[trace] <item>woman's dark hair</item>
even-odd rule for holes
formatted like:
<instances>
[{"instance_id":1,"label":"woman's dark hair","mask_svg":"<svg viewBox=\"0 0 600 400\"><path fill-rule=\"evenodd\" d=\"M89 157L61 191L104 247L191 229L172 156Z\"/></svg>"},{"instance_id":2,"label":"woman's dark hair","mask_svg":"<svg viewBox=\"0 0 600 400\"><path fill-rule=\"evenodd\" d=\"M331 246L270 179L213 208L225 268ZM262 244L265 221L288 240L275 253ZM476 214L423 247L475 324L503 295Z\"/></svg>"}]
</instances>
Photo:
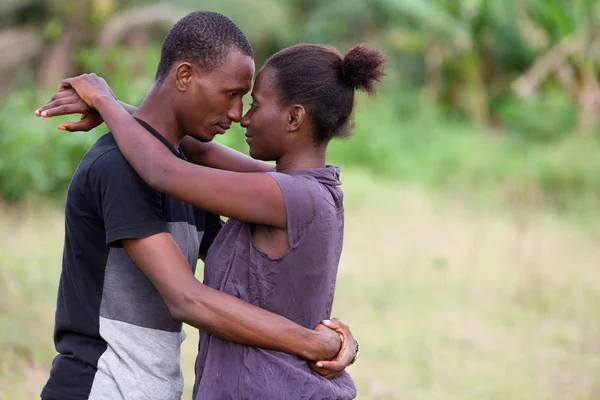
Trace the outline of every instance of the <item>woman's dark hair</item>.
<instances>
[{"instance_id":1,"label":"woman's dark hair","mask_svg":"<svg viewBox=\"0 0 600 400\"><path fill-rule=\"evenodd\" d=\"M375 93L375 83L384 76L384 65L387 60L383 53L363 45L356 45L344 56L336 49L329 46L313 44L299 44L280 51L268 59L264 68L272 68L275 72L281 105L296 103L304 106L315 127L315 140L317 144L325 143L333 138L350 136L351 132L355 90L365 91L369 94Z\"/></svg>"}]
</instances>

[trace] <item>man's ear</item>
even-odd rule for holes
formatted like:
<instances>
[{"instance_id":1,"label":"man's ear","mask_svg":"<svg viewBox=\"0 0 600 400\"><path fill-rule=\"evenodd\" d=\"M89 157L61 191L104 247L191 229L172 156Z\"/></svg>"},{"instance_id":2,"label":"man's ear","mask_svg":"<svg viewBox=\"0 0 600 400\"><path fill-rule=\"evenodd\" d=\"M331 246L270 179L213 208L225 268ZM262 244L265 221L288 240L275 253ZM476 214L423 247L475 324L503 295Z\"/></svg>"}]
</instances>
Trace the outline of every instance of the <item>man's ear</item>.
<instances>
[{"instance_id":1,"label":"man's ear","mask_svg":"<svg viewBox=\"0 0 600 400\"><path fill-rule=\"evenodd\" d=\"M189 62L182 62L176 67L175 74L175 83L178 90L183 92L187 91L191 83L192 77L194 73L194 70Z\"/></svg>"},{"instance_id":2,"label":"man's ear","mask_svg":"<svg viewBox=\"0 0 600 400\"><path fill-rule=\"evenodd\" d=\"M297 131L302 125L307 117L305 108L301 105L296 104L292 106L289 110L287 118L287 131L292 132Z\"/></svg>"}]
</instances>

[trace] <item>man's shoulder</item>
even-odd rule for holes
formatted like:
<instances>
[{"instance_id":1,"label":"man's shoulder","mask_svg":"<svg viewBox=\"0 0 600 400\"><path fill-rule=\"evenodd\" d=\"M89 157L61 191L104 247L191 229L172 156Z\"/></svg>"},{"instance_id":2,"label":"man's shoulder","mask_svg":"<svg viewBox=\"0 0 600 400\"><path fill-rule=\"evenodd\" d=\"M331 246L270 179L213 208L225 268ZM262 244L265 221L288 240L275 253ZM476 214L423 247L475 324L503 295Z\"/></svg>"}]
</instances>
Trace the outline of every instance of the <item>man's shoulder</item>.
<instances>
[{"instance_id":1,"label":"man's shoulder","mask_svg":"<svg viewBox=\"0 0 600 400\"><path fill-rule=\"evenodd\" d=\"M82 160L82 166L89 170L92 169L96 171L103 171L105 170L111 173L118 173L120 169L132 170L132 168L122 154L117 145L111 133L109 132L101 137L88 151Z\"/></svg>"},{"instance_id":2,"label":"man's shoulder","mask_svg":"<svg viewBox=\"0 0 600 400\"><path fill-rule=\"evenodd\" d=\"M121 182L138 183L139 178L136 173L120 151L111 133L109 132L97 140L89 149L82 159L71 181L71 186L84 188L85 187L90 188L102 182ZM128 185L130 190L134 189L135 185ZM145 185L142 180L139 184Z\"/></svg>"}]
</instances>

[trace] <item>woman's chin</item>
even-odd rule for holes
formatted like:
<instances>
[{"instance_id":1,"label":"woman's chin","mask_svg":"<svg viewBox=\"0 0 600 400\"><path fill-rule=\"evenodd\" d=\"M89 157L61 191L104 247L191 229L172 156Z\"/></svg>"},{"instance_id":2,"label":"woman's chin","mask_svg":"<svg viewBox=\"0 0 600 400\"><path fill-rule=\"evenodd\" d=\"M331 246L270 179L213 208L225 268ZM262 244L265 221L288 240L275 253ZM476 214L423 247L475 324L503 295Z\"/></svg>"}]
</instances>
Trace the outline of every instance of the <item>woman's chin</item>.
<instances>
[{"instance_id":1,"label":"woman's chin","mask_svg":"<svg viewBox=\"0 0 600 400\"><path fill-rule=\"evenodd\" d=\"M254 152L251 146L249 146L248 153L250 156L251 157L254 159L260 160L259 154L255 151Z\"/></svg>"},{"instance_id":2,"label":"woman's chin","mask_svg":"<svg viewBox=\"0 0 600 400\"><path fill-rule=\"evenodd\" d=\"M251 147L253 146L249 146L249 155L254 159L262 161L270 161L266 159L263 154L256 150L258 149Z\"/></svg>"}]
</instances>

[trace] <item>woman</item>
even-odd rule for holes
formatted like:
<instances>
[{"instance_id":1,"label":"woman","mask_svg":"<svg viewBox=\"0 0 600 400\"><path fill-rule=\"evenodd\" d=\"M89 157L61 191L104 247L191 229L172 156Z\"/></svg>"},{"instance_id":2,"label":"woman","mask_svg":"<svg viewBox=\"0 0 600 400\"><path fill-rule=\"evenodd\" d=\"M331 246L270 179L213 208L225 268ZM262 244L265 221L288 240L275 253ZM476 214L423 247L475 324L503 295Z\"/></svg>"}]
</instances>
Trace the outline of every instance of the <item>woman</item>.
<instances>
[{"instance_id":1,"label":"woman","mask_svg":"<svg viewBox=\"0 0 600 400\"><path fill-rule=\"evenodd\" d=\"M205 284L282 315L305 327L312 327L330 316L338 265L342 250L344 215L338 168L325 165L327 146L331 139L347 136L350 132L355 89L373 93L375 82L382 78L385 59L381 53L363 46L356 46L343 56L333 48L321 45L301 44L282 50L271 57L256 76L250 109L242 118L250 154L254 159L277 162L273 171L264 173L217 173L210 168L195 166L180 160L154 141L131 116L112 117L115 104L88 104L98 110L109 126L123 154L141 177L155 189L204 209L230 218L210 248L205 267ZM357 394L351 379L346 372L328 381L311 371L305 361L290 355L229 342L203 333L196 365L195 399L252 398L350 399ZM66 81L77 91L82 90L76 81ZM256 164L256 171L264 171L264 163ZM255 198L244 205L243 198Z\"/></svg>"}]
</instances>

